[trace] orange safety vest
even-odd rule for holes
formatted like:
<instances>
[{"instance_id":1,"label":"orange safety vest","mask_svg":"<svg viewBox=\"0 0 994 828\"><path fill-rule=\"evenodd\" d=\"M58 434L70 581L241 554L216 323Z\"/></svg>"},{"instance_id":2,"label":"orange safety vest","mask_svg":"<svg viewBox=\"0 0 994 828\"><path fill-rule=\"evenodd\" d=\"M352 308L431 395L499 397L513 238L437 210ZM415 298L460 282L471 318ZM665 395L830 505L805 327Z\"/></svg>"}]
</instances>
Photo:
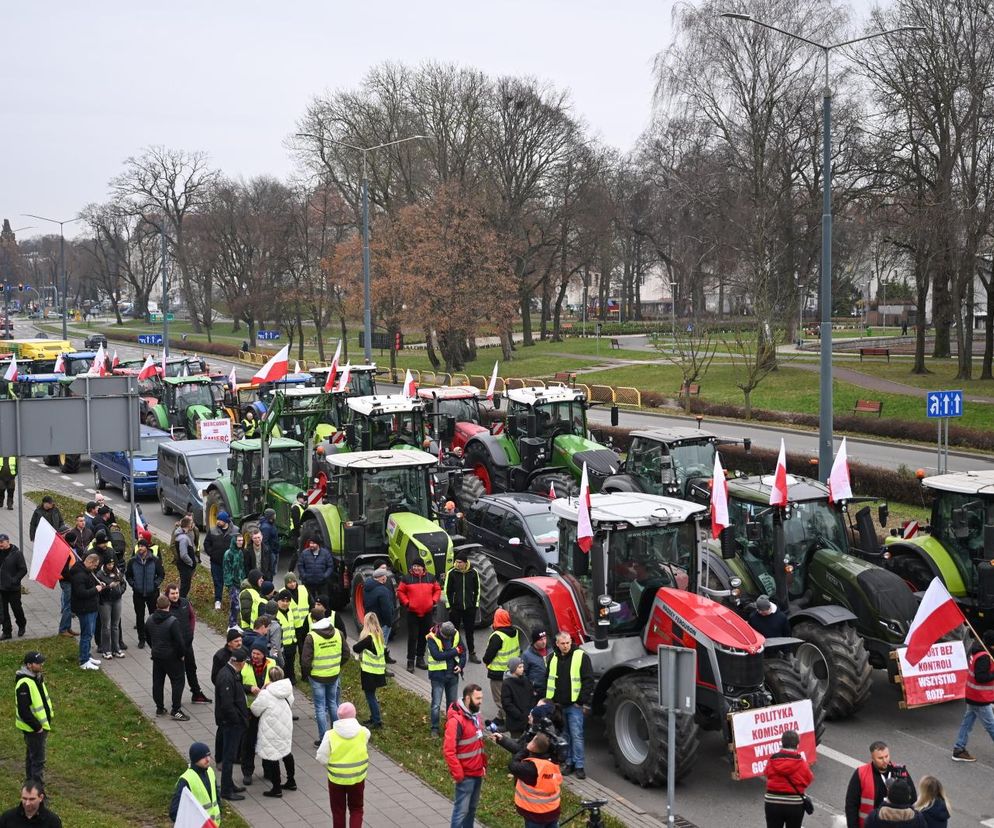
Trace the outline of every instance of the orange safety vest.
<instances>
[{"instance_id":1,"label":"orange safety vest","mask_svg":"<svg viewBox=\"0 0 994 828\"><path fill-rule=\"evenodd\" d=\"M978 683L976 679L975 672L976 662L979 657L987 655L986 651L980 651L972 656L969 663L969 668L966 686L966 694L967 698L971 703L982 704L990 704L994 703L994 683Z\"/></svg>"},{"instance_id":2,"label":"orange safety vest","mask_svg":"<svg viewBox=\"0 0 994 828\"><path fill-rule=\"evenodd\" d=\"M537 814L544 814L556 811L560 808L560 791L563 779L558 765L548 760L530 757L524 760L535 764L538 772L535 786L528 785L520 779L516 781L514 802L517 807L527 812Z\"/></svg>"},{"instance_id":3,"label":"orange safety vest","mask_svg":"<svg viewBox=\"0 0 994 828\"><path fill-rule=\"evenodd\" d=\"M869 814L875 807L875 798L876 792L873 767L871 762L860 766L857 771L860 784L859 824L860 828L863 828L866 819Z\"/></svg>"}]
</instances>

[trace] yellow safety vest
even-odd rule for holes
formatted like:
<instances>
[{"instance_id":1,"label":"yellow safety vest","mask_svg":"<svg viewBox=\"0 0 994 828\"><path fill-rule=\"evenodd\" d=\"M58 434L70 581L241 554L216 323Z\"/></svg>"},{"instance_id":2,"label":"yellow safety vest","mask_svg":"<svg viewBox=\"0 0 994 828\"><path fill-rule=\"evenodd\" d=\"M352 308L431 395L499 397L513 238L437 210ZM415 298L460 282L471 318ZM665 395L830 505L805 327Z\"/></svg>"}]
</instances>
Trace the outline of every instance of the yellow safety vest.
<instances>
[{"instance_id":1,"label":"yellow safety vest","mask_svg":"<svg viewBox=\"0 0 994 828\"><path fill-rule=\"evenodd\" d=\"M341 669L342 651L342 639L339 631L335 630L335 634L330 638L322 637L313 630L308 633L313 643L313 656L311 670L311 676L315 678L333 678L339 675Z\"/></svg>"},{"instance_id":2,"label":"yellow safety vest","mask_svg":"<svg viewBox=\"0 0 994 828\"><path fill-rule=\"evenodd\" d=\"M16 456L9 456L4 458L6 465L9 470L10 476L16 476L17 470L17 460Z\"/></svg>"},{"instance_id":3,"label":"yellow safety vest","mask_svg":"<svg viewBox=\"0 0 994 828\"><path fill-rule=\"evenodd\" d=\"M254 587L250 587L245 590L250 593L251 603L249 611L250 615L247 621L248 626L252 626L260 614L260 610L267 602Z\"/></svg>"},{"instance_id":4,"label":"yellow safety vest","mask_svg":"<svg viewBox=\"0 0 994 828\"><path fill-rule=\"evenodd\" d=\"M429 672L434 671L445 671L448 665L446 660L437 660L432 656L432 652L429 646L426 650L427 663ZM433 633L429 633L425 638L434 640L437 644L440 650L444 649L441 639ZM460 641L459 634L457 630L453 639L452 648L458 648Z\"/></svg>"},{"instance_id":5,"label":"yellow safety vest","mask_svg":"<svg viewBox=\"0 0 994 828\"><path fill-rule=\"evenodd\" d=\"M37 682L28 676L21 676L15 684L15 723L17 728L25 732L35 732L33 728L21 719L16 704L16 691L24 683L28 684L31 700L31 711L41 724L44 731L50 731L51 727L45 705L47 701L49 711L53 710L51 701L46 684L42 683L42 691L39 691Z\"/></svg>"},{"instance_id":6,"label":"yellow safety vest","mask_svg":"<svg viewBox=\"0 0 994 828\"><path fill-rule=\"evenodd\" d=\"M379 675L384 675L386 670L385 651L385 645L382 639L373 638L373 644L374 650L363 650L360 667L362 672Z\"/></svg>"},{"instance_id":7,"label":"yellow safety vest","mask_svg":"<svg viewBox=\"0 0 994 828\"><path fill-rule=\"evenodd\" d=\"M329 733L329 751L327 768L329 782L337 785L346 786L357 784L365 780L368 768L367 732L361 731L355 736L350 738L341 737L333 728Z\"/></svg>"},{"instance_id":8,"label":"yellow safety vest","mask_svg":"<svg viewBox=\"0 0 994 828\"><path fill-rule=\"evenodd\" d=\"M215 771L212 767L208 767L206 771L210 786L209 791L204 784L198 772L192 768L187 769L180 778L186 781L192 794L196 800L205 810L210 818L219 826L221 821L221 811L217 793L217 783Z\"/></svg>"},{"instance_id":9,"label":"yellow safety vest","mask_svg":"<svg viewBox=\"0 0 994 828\"><path fill-rule=\"evenodd\" d=\"M250 690L252 687L260 687L257 683L254 668L251 661L247 661L243 666L241 673L242 681L243 685ZM270 683L269 676L269 672L272 667L276 665L275 660L267 657L266 660L263 688ZM254 701L255 696L249 692L246 693L248 707L251 706Z\"/></svg>"},{"instance_id":10,"label":"yellow safety vest","mask_svg":"<svg viewBox=\"0 0 994 828\"><path fill-rule=\"evenodd\" d=\"M580 649L574 649L571 654L570 669L571 691L570 701L574 704L579 698L582 684L581 679L581 668L583 653ZM554 697L557 678L558 664L560 660L555 654L550 660L548 677L547 681L546 698Z\"/></svg>"},{"instance_id":11,"label":"yellow safety vest","mask_svg":"<svg viewBox=\"0 0 994 828\"><path fill-rule=\"evenodd\" d=\"M290 611L294 621L294 629L300 629L304 625L309 613L309 599L308 592L305 586L298 582L298 600L295 601L291 595Z\"/></svg>"},{"instance_id":12,"label":"yellow safety vest","mask_svg":"<svg viewBox=\"0 0 994 828\"><path fill-rule=\"evenodd\" d=\"M276 618L281 626L282 634L281 640L284 647L296 643L296 633L293 625L292 610L288 609L287 611L277 610Z\"/></svg>"},{"instance_id":13,"label":"yellow safety vest","mask_svg":"<svg viewBox=\"0 0 994 828\"><path fill-rule=\"evenodd\" d=\"M492 635L498 636L501 641L501 646L499 651L490 663L486 665L489 670L498 671L502 673L506 672L508 668L510 659L520 656L521 650L519 636L516 631L514 637L510 636L505 633L495 630Z\"/></svg>"},{"instance_id":14,"label":"yellow safety vest","mask_svg":"<svg viewBox=\"0 0 994 828\"><path fill-rule=\"evenodd\" d=\"M254 419L250 421L244 418L241 423L243 430L244 438L249 439L254 438L258 422L258 421Z\"/></svg>"}]
</instances>

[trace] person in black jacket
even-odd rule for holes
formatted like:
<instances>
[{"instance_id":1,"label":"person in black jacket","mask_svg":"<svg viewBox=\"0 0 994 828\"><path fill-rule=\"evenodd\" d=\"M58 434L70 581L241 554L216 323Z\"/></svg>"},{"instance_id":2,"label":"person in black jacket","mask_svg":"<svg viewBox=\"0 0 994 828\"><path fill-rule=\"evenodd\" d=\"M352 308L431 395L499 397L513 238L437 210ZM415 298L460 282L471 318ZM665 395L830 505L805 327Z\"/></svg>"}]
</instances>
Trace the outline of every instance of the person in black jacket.
<instances>
[{"instance_id":1,"label":"person in black jacket","mask_svg":"<svg viewBox=\"0 0 994 828\"><path fill-rule=\"evenodd\" d=\"M556 648L549 656L549 672L545 697L559 705L563 713L570 745L570 764L563 766L563 775L568 775L574 771L578 779L585 779L584 734L584 719L590 712L595 684L590 656L581 649L575 647L569 633L561 631L556 635ZM579 671L580 685L578 692L574 689L571 674L574 668Z\"/></svg>"},{"instance_id":2,"label":"person in black jacket","mask_svg":"<svg viewBox=\"0 0 994 828\"><path fill-rule=\"evenodd\" d=\"M165 678L169 676L172 693L172 708L170 712L173 719L177 721L189 721L189 716L183 711L181 706L184 683L184 671L183 658L186 651L186 646L178 620L170 611L170 600L164 594L157 599L156 610L146 621L145 637L149 645L152 662L152 694L156 707L156 715L166 715L163 693Z\"/></svg>"},{"instance_id":3,"label":"person in black jacket","mask_svg":"<svg viewBox=\"0 0 994 828\"><path fill-rule=\"evenodd\" d=\"M71 585L71 612L78 617L80 625L79 648L79 664L82 669L99 670L100 660L91 658L91 648L98 612L99 595L103 588L94 574L101 562L100 554L90 553L82 560L76 563L69 572L69 578Z\"/></svg>"},{"instance_id":4,"label":"person in black jacket","mask_svg":"<svg viewBox=\"0 0 994 828\"><path fill-rule=\"evenodd\" d=\"M230 521L230 515L222 510L217 517L216 525L210 528L204 538L203 545L203 551L209 558L214 594L215 610L220 610L224 587L223 568L224 555L231 543L232 538L236 532Z\"/></svg>"},{"instance_id":5,"label":"person in black jacket","mask_svg":"<svg viewBox=\"0 0 994 828\"><path fill-rule=\"evenodd\" d=\"M375 613L380 623L383 635L383 640L387 647L385 657L388 664L396 663L389 653L389 643L396 616L396 597L393 585L390 579L390 573L385 565L380 565L364 583L364 601L365 611Z\"/></svg>"},{"instance_id":6,"label":"person in black jacket","mask_svg":"<svg viewBox=\"0 0 994 828\"><path fill-rule=\"evenodd\" d=\"M43 781L46 756L46 748L47 736L51 729L53 714L43 675L44 655L36 651L30 651L24 657L22 666L15 675L16 721L17 727L23 734L26 749L25 760L25 778ZM36 709L32 694L32 688L42 704Z\"/></svg>"},{"instance_id":7,"label":"person in black jacket","mask_svg":"<svg viewBox=\"0 0 994 828\"><path fill-rule=\"evenodd\" d=\"M220 671L230 660L232 653L242 648L244 644L242 631L238 628L232 628L227 631L225 646L216 651L212 659L211 676L211 681L212 685L216 683L217 677ZM216 750L214 755L219 756L221 751Z\"/></svg>"},{"instance_id":8,"label":"person in black jacket","mask_svg":"<svg viewBox=\"0 0 994 828\"><path fill-rule=\"evenodd\" d=\"M449 620L456 625L457 630L462 630L469 655L469 660L474 663L481 663L475 651L474 630L481 588L479 572L470 565L466 552L455 552L453 568L446 573L444 592L445 601L449 611Z\"/></svg>"},{"instance_id":9,"label":"person in black jacket","mask_svg":"<svg viewBox=\"0 0 994 828\"><path fill-rule=\"evenodd\" d=\"M155 610L156 602L164 576L164 568L159 557L151 553L149 542L143 538L136 543L136 551L127 564L125 573L126 579L131 588L139 642L138 649L145 649L145 629L146 611L150 616Z\"/></svg>"},{"instance_id":10,"label":"person in black jacket","mask_svg":"<svg viewBox=\"0 0 994 828\"><path fill-rule=\"evenodd\" d=\"M203 693L199 683L193 643L196 624L196 616L192 605L188 599L181 597L180 588L174 584L168 584L163 592L170 602L169 611L177 620L184 644L183 665L187 683L191 689L193 703L209 703L210 699Z\"/></svg>"},{"instance_id":11,"label":"person in black jacket","mask_svg":"<svg viewBox=\"0 0 994 828\"><path fill-rule=\"evenodd\" d=\"M513 738L520 738L528 726L528 715L534 703L534 689L531 683L525 675L525 665L522 659L516 657L509 660L508 672L502 683L502 706L506 728Z\"/></svg>"},{"instance_id":12,"label":"person in black jacket","mask_svg":"<svg viewBox=\"0 0 994 828\"><path fill-rule=\"evenodd\" d=\"M29 526L29 540L34 541L39 521L43 519L49 522L55 531L58 532L62 525L63 521L60 511L56 505L53 497L49 495L45 495L32 514Z\"/></svg>"},{"instance_id":13,"label":"person in black jacket","mask_svg":"<svg viewBox=\"0 0 994 828\"><path fill-rule=\"evenodd\" d=\"M33 779L27 779L21 787L21 800L19 805L0 814L0 828L23 828L28 825L32 828L62 828L63 824L58 815L48 809L45 799L44 785L41 781Z\"/></svg>"},{"instance_id":14,"label":"person in black jacket","mask_svg":"<svg viewBox=\"0 0 994 828\"><path fill-rule=\"evenodd\" d=\"M12 639L11 611L18 627L18 637L24 637L26 626L26 619L21 600L21 582L28 571L24 557L20 550L10 542L8 535L0 533L0 612L2 612L2 639Z\"/></svg>"},{"instance_id":15,"label":"person in black jacket","mask_svg":"<svg viewBox=\"0 0 994 828\"><path fill-rule=\"evenodd\" d=\"M752 627L766 638L791 637L792 633L789 620L786 614L781 610L765 595L760 595L755 602L755 608L750 614L747 620Z\"/></svg>"},{"instance_id":16,"label":"person in black jacket","mask_svg":"<svg viewBox=\"0 0 994 828\"><path fill-rule=\"evenodd\" d=\"M241 672L249 655L243 647L232 652L229 661L218 673L214 684L215 696L215 722L217 727L216 740L221 746L219 760L222 764L220 797L233 801L243 800L244 787L235 786L233 779L233 769L240 752L240 745L251 717L248 707Z\"/></svg>"},{"instance_id":17,"label":"person in black jacket","mask_svg":"<svg viewBox=\"0 0 994 828\"><path fill-rule=\"evenodd\" d=\"M883 803L890 785L898 779L911 779L907 767L892 764L889 746L882 741L875 741L869 745L870 762L854 771L850 779L845 799L845 812L847 828L861 828L860 804L863 794L861 780L862 767L868 767L868 772L873 784L873 809L879 808Z\"/></svg>"}]
</instances>

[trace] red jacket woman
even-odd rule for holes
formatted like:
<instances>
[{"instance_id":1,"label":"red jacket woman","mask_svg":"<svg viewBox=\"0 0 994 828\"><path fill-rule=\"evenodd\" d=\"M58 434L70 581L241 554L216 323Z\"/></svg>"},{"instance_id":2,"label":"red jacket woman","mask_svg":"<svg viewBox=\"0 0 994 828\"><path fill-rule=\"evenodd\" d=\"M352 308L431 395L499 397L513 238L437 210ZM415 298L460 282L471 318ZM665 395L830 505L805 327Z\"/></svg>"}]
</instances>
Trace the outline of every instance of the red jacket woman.
<instances>
[{"instance_id":1,"label":"red jacket woman","mask_svg":"<svg viewBox=\"0 0 994 828\"><path fill-rule=\"evenodd\" d=\"M803 794L814 778L809 764L797 749L799 745L799 737L796 731L786 731L781 736L782 749L769 759L766 769L767 786L765 798L765 811L767 828L800 828L804 815Z\"/></svg>"}]
</instances>

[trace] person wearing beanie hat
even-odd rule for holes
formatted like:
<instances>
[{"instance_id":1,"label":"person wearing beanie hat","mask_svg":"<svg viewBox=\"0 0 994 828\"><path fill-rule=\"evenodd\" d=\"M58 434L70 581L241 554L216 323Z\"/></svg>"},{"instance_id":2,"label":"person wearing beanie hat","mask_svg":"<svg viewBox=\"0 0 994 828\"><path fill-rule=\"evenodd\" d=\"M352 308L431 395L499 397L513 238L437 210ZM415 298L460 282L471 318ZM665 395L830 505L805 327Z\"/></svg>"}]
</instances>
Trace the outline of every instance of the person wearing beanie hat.
<instances>
[{"instance_id":1,"label":"person wearing beanie hat","mask_svg":"<svg viewBox=\"0 0 994 828\"><path fill-rule=\"evenodd\" d=\"M511 657L508 663L508 671L501 687L501 704L504 714L505 727L514 739L519 738L527 728L529 712L534 702L534 689L530 682L525 674L525 663L520 657Z\"/></svg>"},{"instance_id":2,"label":"person wearing beanie hat","mask_svg":"<svg viewBox=\"0 0 994 828\"><path fill-rule=\"evenodd\" d=\"M531 643L523 652L521 657L525 664L525 674L532 686L535 694L534 701L544 698L544 694L547 678L548 635L544 628L534 628L531 632Z\"/></svg>"},{"instance_id":3,"label":"person wearing beanie hat","mask_svg":"<svg viewBox=\"0 0 994 828\"><path fill-rule=\"evenodd\" d=\"M295 686L296 682L295 671L297 643L295 621L290 608L290 593L285 589L279 591L276 595L273 617L280 629L282 666L291 685Z\"/></svg>"},{"instance_id":4,"label":"person wearing beanie hat","mask_svg":"<svg viewBox=\"0 0 994 828\"><path fill-rule=\"evenodd\" d=\"M209 527L203 541L203 551L209 559L214 595L214 610L220 610L224 587L224 557L230 546L231 540L236 533L235 527L231 525L230 516L226 511L220 511L217 516L215 525Z\"/></svg>"},{"instance_id":5,"label":"person wearing beanie hat","mask_svg":"<svg viewBox=\"0 0 994 828\"><path fill-rule=\"evenodd\" d=\"M228 547L224 552L222 566L222 576L223 584L228 591L229 609L228 624L229 628L238 626L240 621L240 595L242 582L246 579L245 560L245 537L236 531L229 540Z\"/></svg>"},{"instance_id":6,"label":"person wearing beanie hat","mask_svg":"<svg viewBox=\"0 0 994 828\"><path fill-rule=\"evenodd\" d=\"M259 522L258 529L262 536L264 553L260 562L260 568L269 582L275 577L278 567L278 561L280 549L279 532L276 525L276 514L273 509L267 508Z\"/></svg>"},{"instance_id":7,"label":"person wearing beanie hat","mask_svg":"<svg viewBox=\"0 0 994 828\"><path fill-rule=\"evenodd\" d=\"M394 586L390 576L390 571L385 565L381 565L363 582L363 597L366 613L374 612L382 629L384 644L388 646L390 641L392 628L395 624L397 611L397 603ZM395 663L388 648L385 655L387 664Z\"/></svg>"},{"instance_id":8,"label":"person wearing beanie hat","mask_svg":"<svg viewBox=\"0 0 994 828\"><path fill-rule=\"evenodd\" d=\"M449 619L464 636L469 655L469 660L474 663L481 663L476 653L474 636L475 622L481 590L481 583L478 571L471 566L466 551L459 550L455 553L453 567L446 573L443 590L446 605L449 611Z\"/></svg>"},{"instance_id":9,"label":"person wearing beanie hat","mask_svg":"<svg viewBox=\"0 0 994 828\"><path fill-rule=\"evenodd\" d=\"M452 622L447 621L433 627L426 637L427 666L431 689L430 714L431 735L438 737L441 712L441 704L443 693L445 697L445 710L455 704L458 698L458 681L466 666L466 648L461 645L458 631Z\"/></svg>"},{"instance_id":10,"label":"person wearing beanie hat","mask_svg":"<svg viewBox=\"0 0 994 828\"><path fill-rule=\"evenodd\" d=\"M226 636L226 641L225 645L218 649L213 656L211 670L211 680L212 684L216 683L219 672L229 661L233 653L242 647L244 643L242 630L236 627L228 630ZM220 749L216 744L215 749L215 754L220 756Z\"/></svg>"},{"instance_id":11,"label":"person wearing beanie hat","mask_svg":"<svg viewBox=\"0 0 994 828\"><path fill-rule=\"evenodd\" d=\"M221 814L216 773L210 764L211 754L210 748L204 742L194 742L189 749L189 768L179 777L170 805L169 812L170 820L176 821L184 788L189 788L194 798L204 809L217 826L221 824Z\"/></svg>"},{"instance_id":12,"label":"person wearing beanie hat","mask_svg":"<svg viewBox=\"0 0 994 828\"><path fill-rule=\"evenodd\" d=\"M886 797L879 807L868 814L863 828L927 828L928 824L924 816L915 810L916 792L911 780L906 778L895 778L888 787Z\"/></svg>"},{"instance_id":13,"label":"person wearing beanie hat","mask_svg":"<svg viewBox=\"0 0 994 828\"><path fill-rule=\"evenodd\" d=\"M361 825L363 820L365 782L368 766L368 744L371 731L359 723L356 717L356 708L350 701L339 704L337 718L331 728L327 730L321 740L316 753L316 759L327 772L330 805L334 828L345 828L346 824Z\"/></svg>"},{"instance_id":14,"label":"person wearing beanie hat","mask_svg":"<svg viewBox=\"0 0 994 828\"><path fill-rule=\"evenodd\" d=\"M493 627L483 659L483 663L487 668L492 696L498 712L497 720L503 724L505 720L502 697L503 680L511 658L519 658L522 650L521 637L517 628L512 625L509 613L503 608L498 608L494 614ZM528 710L530 703L523 709Z\"/></svg>"}]
</instances>

